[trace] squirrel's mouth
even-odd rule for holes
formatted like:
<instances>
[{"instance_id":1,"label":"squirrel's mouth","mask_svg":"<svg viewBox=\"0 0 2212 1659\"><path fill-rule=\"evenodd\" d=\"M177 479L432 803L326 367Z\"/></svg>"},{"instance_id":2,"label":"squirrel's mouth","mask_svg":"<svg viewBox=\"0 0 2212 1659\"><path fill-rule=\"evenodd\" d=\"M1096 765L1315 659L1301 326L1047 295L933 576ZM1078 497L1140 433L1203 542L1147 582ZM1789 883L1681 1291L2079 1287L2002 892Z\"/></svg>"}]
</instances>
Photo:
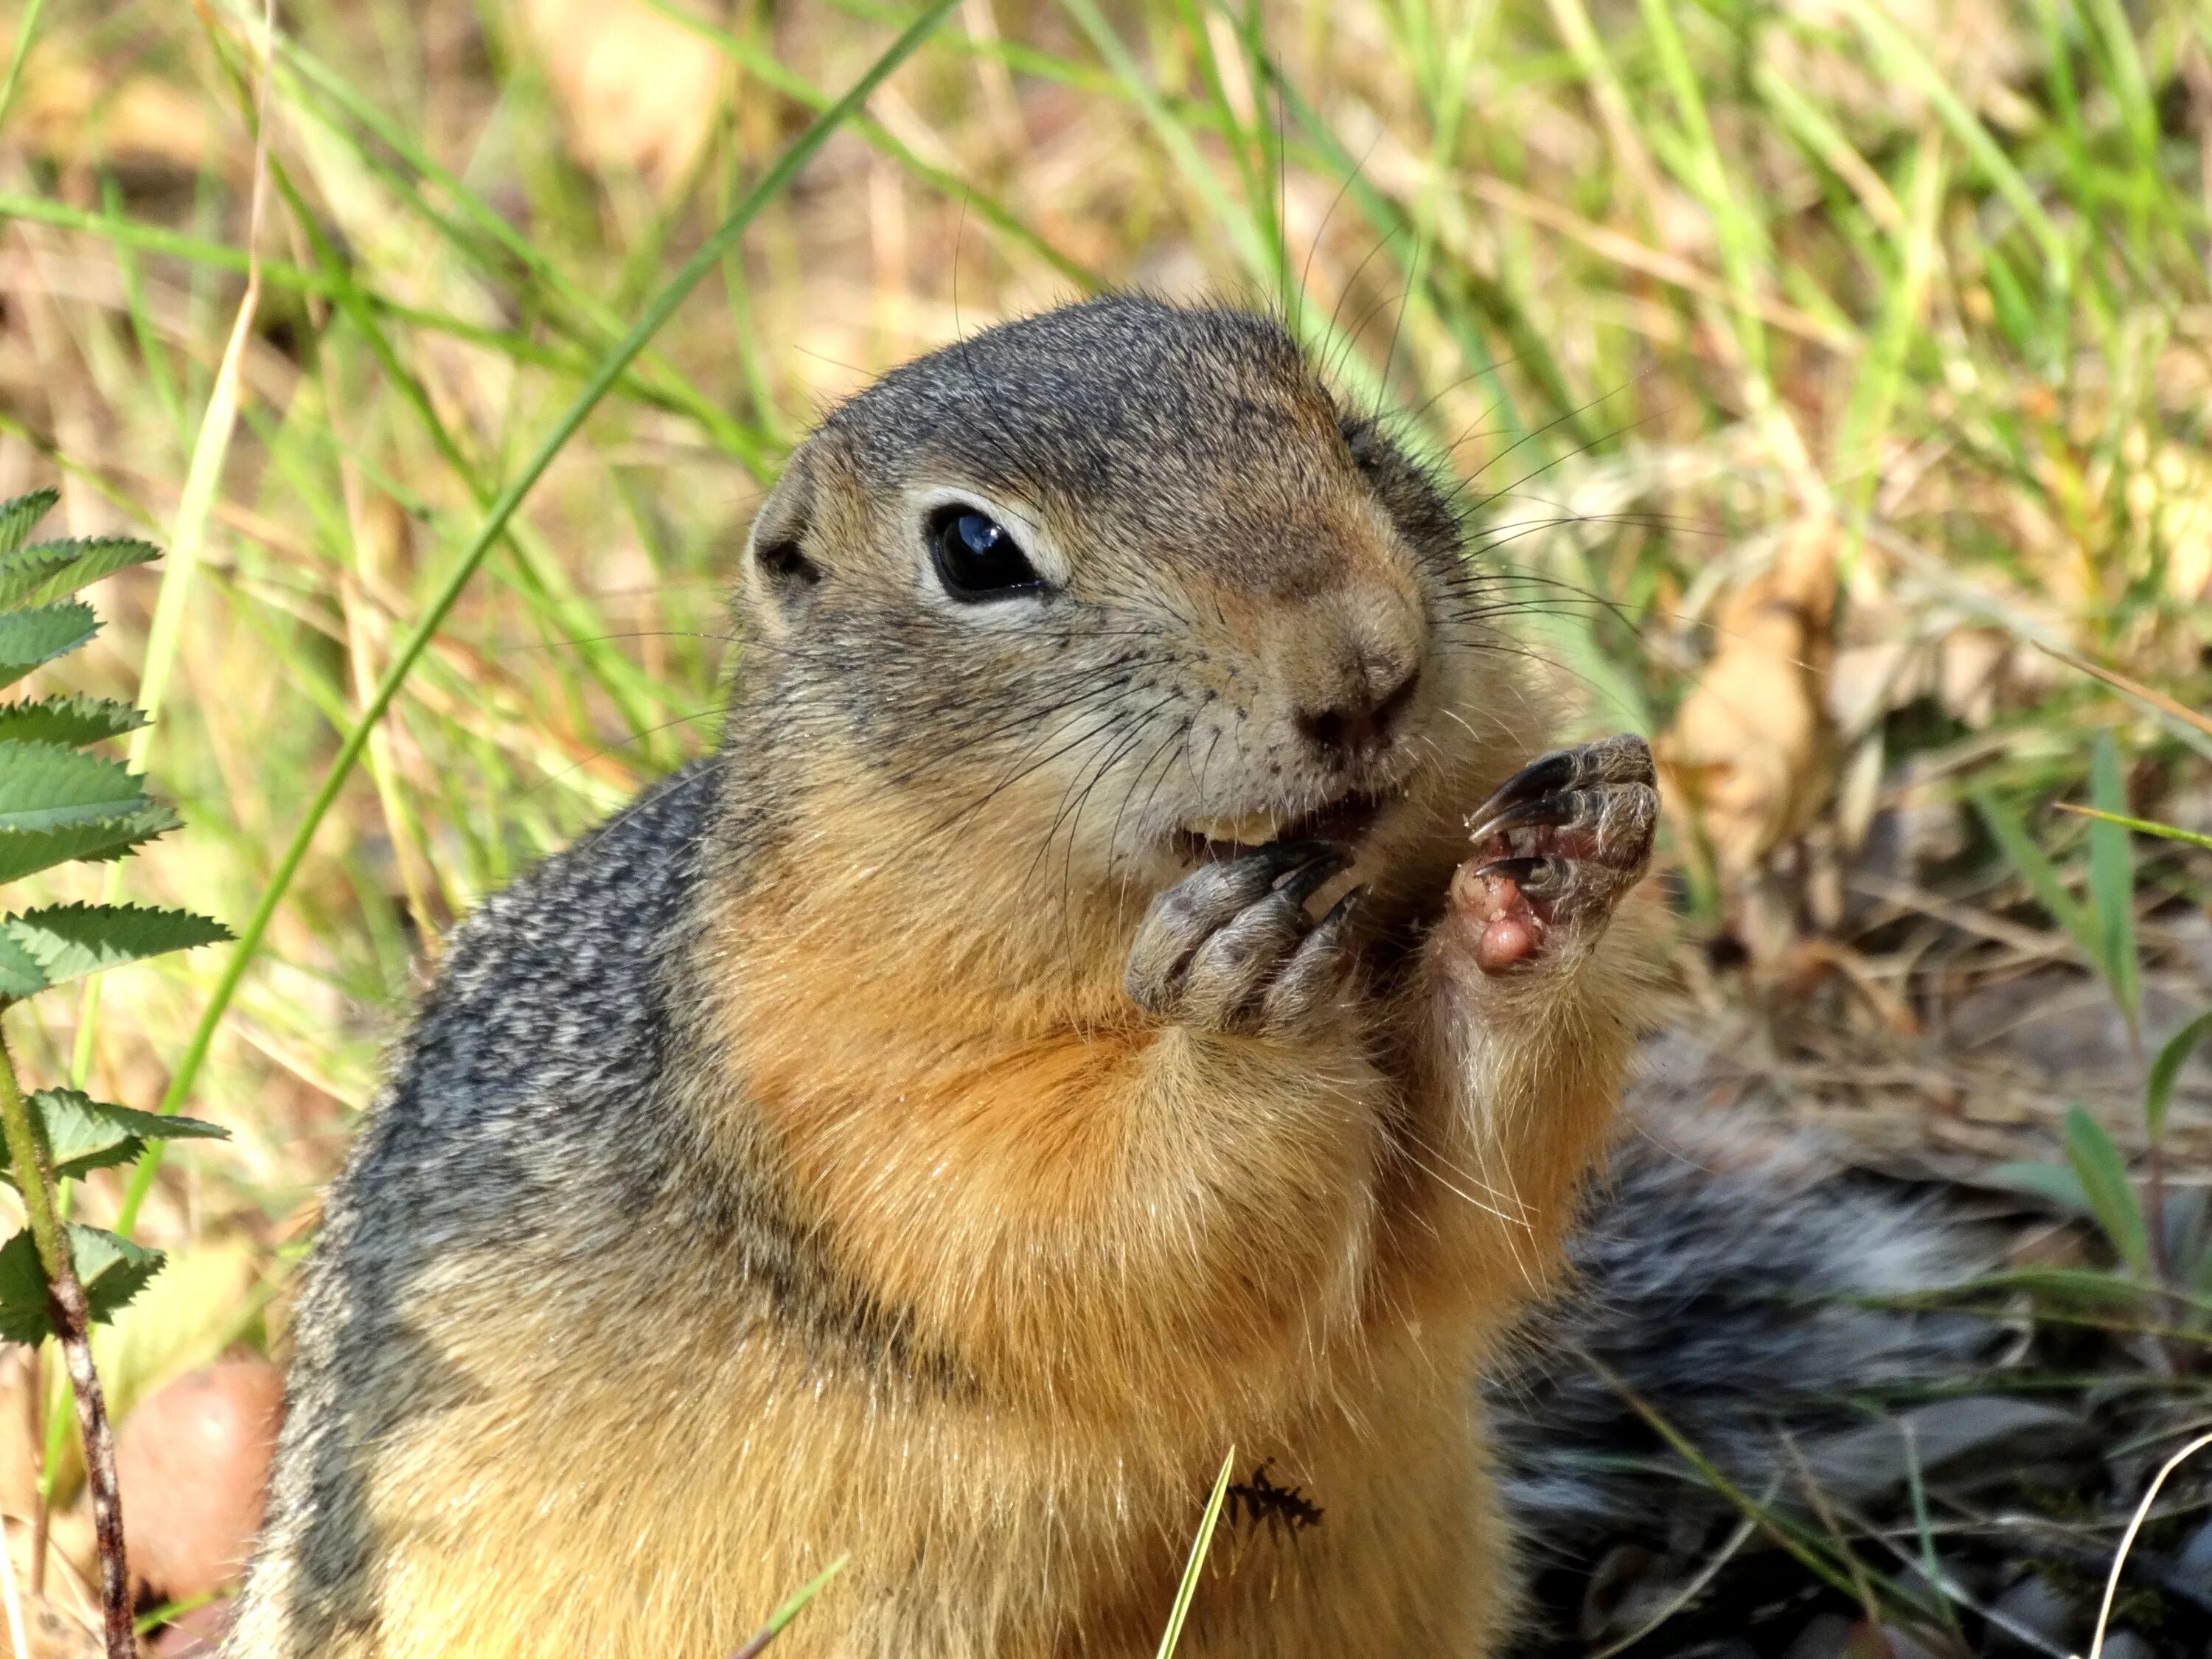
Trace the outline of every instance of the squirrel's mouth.
<instances>
[{"instance_id":1,"label":"squirrel's mouth","mask_svg":"<svg viewBox=\"0 0 2212 1659\"><path fill-rule=\"evenodd\" d=\"M1352 793L1307 812L1295 814L1265 807L1237 815L1193 818L1176 830L1171 836L1176 851L1187 863L1214 862L1279 842L1312 840L1355 847L1364 836L1395 797Z\"/></svg>"}]
</instances>

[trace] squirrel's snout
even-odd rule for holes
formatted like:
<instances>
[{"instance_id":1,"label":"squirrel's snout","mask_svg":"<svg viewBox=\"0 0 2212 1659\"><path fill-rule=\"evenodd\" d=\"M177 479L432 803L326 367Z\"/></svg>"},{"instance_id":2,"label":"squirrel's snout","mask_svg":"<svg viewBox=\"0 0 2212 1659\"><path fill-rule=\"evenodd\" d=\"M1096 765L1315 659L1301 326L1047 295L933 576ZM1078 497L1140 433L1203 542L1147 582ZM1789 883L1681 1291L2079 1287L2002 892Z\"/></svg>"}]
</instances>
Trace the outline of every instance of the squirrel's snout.
<instances>
[{"instance_id":1,"label":"squirrel's snout","mask_svg":"<svg viewBox=\"0 0 2212 1659\"><path fill-rule=\"evenodd\" d=\"M1370 765L1390 747L1402 727L1419 681L1419 664L1408 666L1395 658L1362 657L1357 675L1352 676L1337 697L1322 708L1300 711L1294 718L1299 732L1329 763L1352 769Z\"/></svg>"}]
</instances>

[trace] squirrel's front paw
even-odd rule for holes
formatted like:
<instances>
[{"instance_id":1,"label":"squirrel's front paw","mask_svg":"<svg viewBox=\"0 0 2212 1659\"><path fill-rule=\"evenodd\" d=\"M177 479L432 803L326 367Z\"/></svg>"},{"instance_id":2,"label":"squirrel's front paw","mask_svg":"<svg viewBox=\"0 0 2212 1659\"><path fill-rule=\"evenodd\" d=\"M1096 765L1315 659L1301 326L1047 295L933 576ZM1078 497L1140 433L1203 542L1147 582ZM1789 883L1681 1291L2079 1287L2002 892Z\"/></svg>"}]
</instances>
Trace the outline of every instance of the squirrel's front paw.
<instances>
[{"instance_id":1,"label":"squirrel's front paw","mask_svg":"<svg viewBox=\"0 0 2212 1659\"><path fill-rule=\"evenodd\" d=\"M1306 842L1262 848L1200 869L1158 896L1141 923L1128 960L1124 987L1138 1006L1170 1023L1213 1031L1280 1034L1310 1022L1332 1006L1347 969L1342 925L1362 890L1355 888L1316 922L1305 910L1309 897L1350 862L1345 852L1321 843Z\"/></svg>"},{"instance_id":2,"label":"squirrel's front paw","mask_svg":"<svg viewBox=\"0 0 2212 1659\"><path fill-rule=\"evenodd\" d=\"M1495 975L1522 969L1558 953L1559 946L1575 939L1593 939L1601 931L1622 895L1642 876L1649 862L1659 806L1651 755L1642 738L1625 733L1543 757L1510 778L1468 821L1477 851L1455 873L1449 893L1452 910L1475 928L1474 957L1484 972Z\"/></svg>"}]
</instances>

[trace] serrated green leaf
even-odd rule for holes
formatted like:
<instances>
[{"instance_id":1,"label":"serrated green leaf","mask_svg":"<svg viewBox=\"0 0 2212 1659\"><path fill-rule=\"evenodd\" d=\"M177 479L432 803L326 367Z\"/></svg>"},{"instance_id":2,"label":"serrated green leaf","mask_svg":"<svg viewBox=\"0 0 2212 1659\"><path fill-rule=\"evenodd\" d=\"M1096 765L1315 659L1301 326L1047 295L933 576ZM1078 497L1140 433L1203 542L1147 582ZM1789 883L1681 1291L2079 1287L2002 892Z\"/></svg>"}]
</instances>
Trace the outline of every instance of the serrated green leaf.
<instances>
[{"instance_id":1,"label":"serrated green leaf","mask_svg":"<svg viewBox=\"0 0 2212 1659\"><path fill-rule=\"evenodd\" d=\"M0 934L14 941L43 973L46 983L54 984L153 956L231 939L229 930L214 921L184 911L125 905L71 904L43 908L9 917L0 924Z\"/></svg>"},{"instance_id":2,"label":"serrated green leaf","mask_svg":"<svg viewBox=\"0 0 2212 1659\"><path fill-rule=\"evenodd\" d=\"M159 558L159 550L143 541L122 538L97 538L38 544L0 557L0 608L44 603L63 597L118 570Z\"/></svg>"},{"instance_id":3,"label":"serrated green leaf","mask_svg":"<svg viewBox=\"0 0 2212 1659\"><path fill-rule=\"evenodd\" d=\"M0 1001L20 1000L46 988L49 981L41 966L18 941L0 930Z\"/></svg>"},{"instance_id":4,"label":"serrated green leaf","mask_svg":"<svg viewBox=\"0 0 2212 1659\"><path fill-rule=\"evenodd\" d=\"M101 1229L66 1223L71 1259L94 1322L106 1322L139 1292L161 1268L163 1255ZM53 1333L47 1303L45 1276L31 1234L24 1230L0 1246L0 1339L33 1345Z\"/></svg>"},{"instance_id":5,"label":"serrated green leaf","mask_svg":"<svg viewBox=\"0 0 2212 1659\"><path fill-rule=\"evenodd\" d=\"M2107 1131L2081 1107L2069 1108L2065 1119L2065 1145L2069 1164L2078 1178L2088 1208L2127 1267L2139 1276L2148 1273L2150 1259L2148 1224L2128 1173L2125 1159Z\"/></svg>"},{"instance_id":6,"label":"serrated green leaf","mask_svg":"<svg viewBox=\"0 0 2212 1659\"><path fill-rule=\"evenodd\" d=\"M59 491L49 486L0 503L0 555L11 553L21 548L33 529L59 501Z\"/></svg>"},{"instance_id":7,"label":"serrated green leaf","mask_svg":"<svg viewBox=\"0 0 2212 1659\"><path fill-rule=\"evenodd\" d=\"M100 624L89 605L72 601L31 610L0 612L0 688L15 683L35 668L86 643L98 632Z\"/></svg>"},{"instance_id":8,"label":"serrated green leaf","mask_svg":"<svg viewBox=\"0 0 2212 1659\"><path fill-rule=\"evenodd\" d=\"M144 713L128 704L103 698L70 696L0 703L0 741L56 744L76 746L125 734L148 724Z\"/></svg>"},{"instance_id":9,"label":"serrated green leaf","mask_svg":"<svg viewBox=\"0 0 2212 1659\"><path fill-rule=\"evenodd\" d=\"M152 804L143 793L141 782L123 763L58 744L44 743L0 742L0 829L32 830L127 816Z\"/></svg>"},{"instance_id":10,"label":"serrated green leaf","mask_svg":"<svg viewBox=\"0 0 2212 1659\"><path fill-rule=\"evenodd\" d=\"M113 860L177 827L180 821L174 811L165 805L152 804L137 812L114 818L63 825L46 830L29 831L0 829L0 884L58 864L71 861L97 862Z\"/></svg>"},{"instance_id":11,"label":"serrated green leaf","mask_svg":"<svg viewBox=\"0 0 2212 1659\"><path fill-rule=\"evenodd\" d=\"M2161 1139L2173 1089L2179 1071L2197 1046L2212 1033L2212 1010L2188 1023L2162 1046L2148 1072L2145 1096L2145 1118L2149 1136L2154 1144Z\"/></svg>"},{"instance_id":12,"label":"serrated green leaf","mask_svg":"<svg viewBox=\"0 0 2212 1659\"><path fill-rule=\"evenodd\" d=\"M2086 909L2074 899L2055 866L2035 842L2022 818L2008 805L1991 795L1978 793L1972 797L1975 806L2013 867L2026 881L2039 902L2075 942L2092 966L2100 966L2104 960L2101 934Z\"/></svg>"},{"instance_id":13,"label":"serrated green leaf","mask_svg":"<svg viewBox=\"0 0 2212 1659\"><path fill-rule=\"evenodd\" d=\"M2130 835L2126 829L2105 818L2092 819L2088 830L2089 895L2100 946L2099 959L2117 1000L2132 1018L2140 1002L2140 981L2133 914L2134 886ZM2091 775L2092 801L2102 814L2125 813L2127 803L2116 742L2109 732L2101 732L2093 748Z\"/></svg>"},{"instance_id":14,"label":"serrated green leaf","mask_svg":"<svg viewBox=\"0 0 2212 1659\"><path fill-rule=\"evenodd\" d=\"M164 1116L94 1100L74 1089L53 1088L34 1091L27 1097L35 1127L58 1176L74 1180L94 1170L135 1161L148 1140L184 1139L227 1139L229 1132L217 1125L184 1116ZM11 1167L0 1171L0 1176L15 1183L16 1173Z\"/></svg>"}]
</instances>

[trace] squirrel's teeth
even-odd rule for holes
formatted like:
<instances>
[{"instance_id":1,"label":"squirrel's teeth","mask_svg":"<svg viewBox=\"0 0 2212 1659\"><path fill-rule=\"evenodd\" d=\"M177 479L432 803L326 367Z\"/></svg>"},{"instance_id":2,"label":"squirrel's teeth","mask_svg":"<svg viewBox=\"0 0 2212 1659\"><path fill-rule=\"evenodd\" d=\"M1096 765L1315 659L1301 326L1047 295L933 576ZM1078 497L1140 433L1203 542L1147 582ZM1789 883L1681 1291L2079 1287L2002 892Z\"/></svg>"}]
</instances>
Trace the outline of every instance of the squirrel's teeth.
<instances>
[{"instance_id":1,"label":"squirrel's teeth","mask_svg":"<svg viewBox=\"0 0 2212 1659\"><path fill-rule=\"evenodd\" d=\"M1264 810L1232 817L1218 817L1191 821L1185 827L1191 833L1210 842L1253 847L1263 846L1275 838L1279 821L1274 813Z\"/></svg>"}]
</instances>

